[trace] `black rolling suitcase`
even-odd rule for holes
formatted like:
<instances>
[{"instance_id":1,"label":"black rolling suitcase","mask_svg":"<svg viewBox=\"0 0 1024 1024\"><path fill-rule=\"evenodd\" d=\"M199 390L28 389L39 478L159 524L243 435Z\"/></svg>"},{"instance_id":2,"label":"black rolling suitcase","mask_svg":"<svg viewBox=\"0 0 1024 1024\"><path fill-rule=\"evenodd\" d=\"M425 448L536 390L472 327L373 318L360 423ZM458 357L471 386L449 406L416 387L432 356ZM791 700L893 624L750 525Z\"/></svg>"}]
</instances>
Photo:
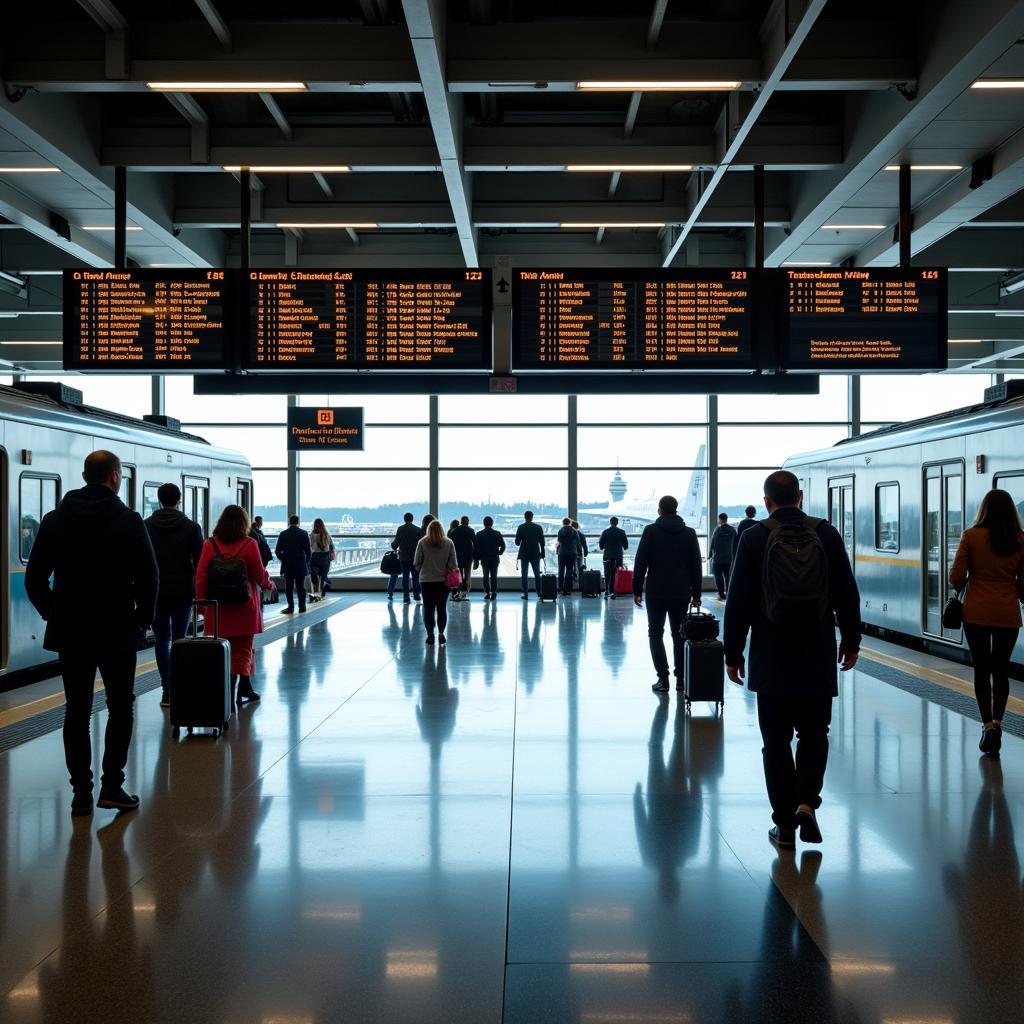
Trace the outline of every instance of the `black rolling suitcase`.
<instances>
[{"instance_id":1,"label":"black rolling suitcase","mask_svg":"<svg viewBox=\"0 0 1024 1024\"><path fill-rule=\"evenodd\" d=\"M192 635L174 642L171 647L170 664L170 718L174 738L178 738L183 726L190 735L194 728L214 728L218 734L227 730L232 708L230 661L230 643L219 636L218 609L216 601L193 602L192 617ZM198 636L198 609L200 604L213 607L213 635ZM204 620L208 623L209 616L204 614Z\"/></svg>"},{"instance_id":2,"label":"black rolling suitcase","mask_svg":"<svg viewBox=\"0 0 1024 1024\"><path fill-rule=\"evenodd\" d=\"M602 589L602 577L600 571L586 569L582 572L581 579L581 592L583 597L594 598L600 596Z\"/></svg>"},{"instance_id":3,"label":"black rolling suitcase","mask_svg":"<svg viewBox=\"0 0 1024 1024\"><path fill-rule=\"evenodd\" d=\"M686 706L688 710L694 701L715 703L717 710L724 710L724 679L725 675L724 648L720 641L714 639L705 641L687 641L685 648L685 678L684 683Z\"/></svg>"},{"instance_id":4,"label":"black rolling suitcase","mask_svg":"<svg viewBox=\"0 0 1024 1024\"><path fill-rule=\"evenodd\" d=\"M555 574L543 573L541 577L540 598L541 602L548 600L555 602L557 598L557 577Z\"/></svg>"}]
</instances>

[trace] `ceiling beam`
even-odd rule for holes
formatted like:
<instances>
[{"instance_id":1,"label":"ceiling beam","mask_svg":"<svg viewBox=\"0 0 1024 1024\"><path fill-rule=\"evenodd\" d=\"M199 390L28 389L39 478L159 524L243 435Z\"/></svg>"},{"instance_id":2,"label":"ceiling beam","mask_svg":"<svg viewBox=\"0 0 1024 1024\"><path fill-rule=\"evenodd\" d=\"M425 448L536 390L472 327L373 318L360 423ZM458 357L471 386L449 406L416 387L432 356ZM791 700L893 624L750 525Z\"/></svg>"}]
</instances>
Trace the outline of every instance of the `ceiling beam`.
<instances>
[{"instance_id":1,"label":"ceiling beam","mask_svg":"<svg viewBox=\"0 0 1024 1024\"><path fill-rule=\"evenodd\" d=\"M103 31L105 35L104 62L104 77L108 79L125 80L129 77L128 26L126 20L111 0L78 0L78 4Z\"/></svg>"},{"instance_id":2,"label":"ceiling beam","mask_svg":"<svg viewBox=\"0 0 1024 1024\"><path fill-rule=\"evenodd\" d=\"M264 105L280 131L284 138L291 140L293 137L293 130L292 126L286 117L275 97L269 93L260 93L259 96Z\"/></svg>"},{"instance_id":3,"label":"ceiling beam","mask_svg":"<svg viewBox=\"0 0 1024 1024\"><path fill-rule=\"evenodd\" d=\"M195 0L196 4L210 28L226 51L232 51L232 39L230 31L225 21L221 16L212 0Z\"/></svg>"},{"instance_id":4,"label":"ceiling beam","mask_svg":"<svg viewBox=\"0 0 1024 1024\"><path fill-rule=\"evenodd\" d=\"M208 164L210 156L210 119L201 105L190 93L165 93L166 97L171 106L189 123L191 135L190 150L190 162L194 165Z\"/></svg>"}]
</instances>

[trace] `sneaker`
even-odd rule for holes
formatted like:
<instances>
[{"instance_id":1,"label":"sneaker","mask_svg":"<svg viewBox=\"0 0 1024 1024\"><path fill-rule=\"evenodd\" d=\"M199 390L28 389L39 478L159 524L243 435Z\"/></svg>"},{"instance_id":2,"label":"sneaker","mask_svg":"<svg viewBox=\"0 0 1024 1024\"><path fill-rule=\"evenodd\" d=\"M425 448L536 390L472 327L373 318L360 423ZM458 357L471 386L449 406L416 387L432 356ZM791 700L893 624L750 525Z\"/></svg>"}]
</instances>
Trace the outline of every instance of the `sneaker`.
<instances>
[{"instance_id":1,"label":"sneaker","mask_svg":"<svg viewBox=\"0 0 1024 1024\"><path fill-rule=\"evenodd\" d=\"M995 736L993 744L993 749L991 752L991 756L996 757L999 755L1001 748L1002 729L1000 723L995 723L993 729Z\"/></svg>"},{"instance_id":2,"label":"sneaker","mask_svg":"<svg viewBox=\"0 0 1024 1024\"><path fill-rule=\"evenodd\" d=\"M769 830L768 835L770 842L774 844L778 849L795 850L796 846L796 832L795 828L785 828L775 825Z\"/></svg>"},{"instance_id":3,"label":"sneaker","mask_svg":"<svg viewBox=\"0 0 1024 1024\"><path fill-rule=\"evenodd\" d=\"M170 702L169 693L167 690L163 690L161 695L160 706L163 707L170 707Z\"/></svg>"},{"instance_id":4,"label":"sneaker","mask_svg":"<svg viewBox=\"0 0 1024 1024\"><path fill-rule=\"evenodd\" d=\"M992 753L994 747L996 742L996 731L994 726L983 727L982 735L979 744L979 750L984 753L988 754Z\"/></svg>"},{"instance_id":5,"label":"sneaker","mask_svg":"<svg viewBox=\"0 0 1024 1024\"><path fill-rule=\"evenodd\" d=\"M288 606L281 610L281 614L294 614L294 607Z\"/></svg>"},{"instance_id":6,"label":"sneaker","mask_svg":"<svg viewBox=\"0 0 1024 1024\"><path fill-rule=\"evenodd\" d=\"M723 601L725 601L727 596L725 593L719 592L718 595L718 600Z\"/></svg>"},{"instance_id":7,"label":"sneaker","mask_svg":"<svg viewBox=\"0 0 1024 1024\"><path fill-rule=\"evenodd\" d=\"M527 594L523 594L520 598L524 601L528 601L529 600L529 596Z\"/></svg>"},{"instance_id":8,"label":"sneaker","mask_svg":"<svg viewBox=\"0 0 1024 1024\"><path fill-rule=\"evenodd\" d=\"M801 805L796 813L796 822L799 827L801 842L819 844L823 841L821 832L817 822L814 809L806 805Z\"/></svg>"},{"instance_id":9,"label":"sneaker","mask_svg":"<svg viewBox=\"0 0 1024 1024\"><path fill-rule=\"evenodd\" d=\"M667 679L659 679L656 683L652 685L652 691L660 694L669 692L669 685Z\"/></svg>"},{"instance_id":10,"label":"sneaker","mask_svg":"<svg viewBox=\"0 0 1024 1024\"><path fill-rule=\"evenodd\" d=\"M610 596L611 601L616 599L616 595L617 594L613 593Z\"/></svg>"},{"instance_id":11,"label":"sneaker","mask_svg":"<svg viewBox=\"0 0 1024 1024\"><path fill-rule=\"evenodd\" d=\"M71 812L72 816L84 816L92 814L94 807L92 790L87 791L75 791L71 805Z\"/></svg>"},{"instance_id":12,"label":"sneaker","mask_svg":"<svg viewBox=\"0 0 1024 1024\"><path fill-rule=\"evenodd\" d=\"M680 677L676 677L676 690L680 692L685 691L685 680Z\"/></svg>"},{"instance_id":13,"label":"sneaker","mask_svg":"<svg viewBox=\"0 0 1024 1024\"><path fill-rule=\"evenodd\" d=\"M98 808L113 809L120 811L134 811L140 806L140 800L138 796L128 794L123 787L101 789L97 804Z\"/></svg>"}]
</instances>

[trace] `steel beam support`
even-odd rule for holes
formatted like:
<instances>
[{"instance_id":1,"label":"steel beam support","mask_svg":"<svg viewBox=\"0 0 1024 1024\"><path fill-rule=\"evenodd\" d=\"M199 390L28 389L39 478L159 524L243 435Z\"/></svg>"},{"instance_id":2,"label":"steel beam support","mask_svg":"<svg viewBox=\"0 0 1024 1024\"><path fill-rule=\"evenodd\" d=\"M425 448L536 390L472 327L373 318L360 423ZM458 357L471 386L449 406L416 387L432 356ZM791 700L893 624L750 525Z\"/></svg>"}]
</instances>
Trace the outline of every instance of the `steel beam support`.
<instances>
[{"instance_id":1,"label":"steel beam support","mask_svg":"<svg viewBox=\"0 0 1024 1024\"><path fill-rule=\"evenodd\" d=\"M286 139L291 140L293 136L293 130L291 125L281 108L275 97L270 93L260 93L259 96L281 133Z\"/></svg>"},{"instance_id":2,"label":"steel beam support","mask_svg":"<svg viewBox=\"0 0 1024 1024\"><path fill-rule=\"evenodd\" d=\"M753 198L754 216L754 266L760 268L764 268L765 250L765 174L764 167L759 165L754 168L753 180L754 192Z\"/></svg>"},{"instance_id":3,"label":"steel beam support","mask_svg":"<svg viewBox=\"0 0 1024 1024\"><path fill-rule=\"evenodd\" d=\"M240 269L244 272L249 270L251 259L252 192L250 179L251 171L247 168L243 168L239 174L240 186L240 244L239 248L240 262Z\"/></svg>"},{"instance_id":4,"label":"steel beam support","mask_svg":"<svg viewBox=\"0 0 1024 1024\"><path fill-rule=\"evenodd\" d=\"M298 464L299 453L295 451L287 451L287 458L287 515L301 515L300 506L300 484ZM294 408L299 406L299 396L295 394L287 394L287 408Z\"/></svg>"},{"instance_id":5,"label":"steel beam support","mask_svg":"<svg viewBox=\"0 0 1024 1024\"><path fill-rule=\"evenodd\" d=\"M719 488L718 484L719 462L719 419L718 394L708 394L707 401L708 433L707 438L707 483L706 490L708 502L707 527L709 539L712 528L712 524L717 516ZM686 524L692 526L696 524Z\"/></svg>"},{"instance_id":6,"label":"steel beam support","mask_svg":"<svg viewBox=\"0 0 1024 1024\"><path fill-rule=\"evenodd\" d=\"M437 394L429 395L429 406L428 410L429 420L428 432L429 436L428 446L429 450L428 462L429 468L428 493L429 512L439 518L439 398Z\"/></svg>"},{"instance_id":7,"label":"steel beam support","mask_svg":"<svg viewBox=\"0 0 1024 1024\"><path fill-rule=\"evenodd\" d=\"M862 431L861 406L861 376L852 372L848 378L847 403L848 436L853 437L858 436Z\"/></svg>"},{"instance_id":8,"label":"steel beam support","mask_svg":"<svg viewBox=\"0 0 1024 1024\"><path fill-rule=\"evenodd\" d=\"M232 48L232 39L230 31L226 23L220 14L212 0L195 0L196 4L210 28L225 50L230 52Z\"/></svg>"},{"instance_id":9,"label":"steel beam support","mask_svg":"<svg viewBox=\"0 0 1024 1024\"><path fill-rule=\"evenodd\" d=\"M566 397L567 406L567 515L573 520L578 520L578 472L579 468L578 447L578 398L575 394L571 394Z\"/></svg>"},{"instance_id":10,"label":"steel beam support","mask_svg":"<svg viewBox=\"0 0 1024 1024\"><path fill-rule=\"evenodd\" d=\"M904 163L899 166L898 192L899 196L898 245L899 249L899 265L903 268L909 268L911 259L912 209L911 186L911 169L909 164Z\"/></svg>"},{"instance_id":11,"label":"steel beam support","mask_svg":"<svg viewBox=\"0 0 1024 1024\"><path fill-rule=\"evenodd\" d=\"M127 264L127 181L126 170L122 165L114 168L114 266L118 269L124 269Z\"/></svg>"}]
</instances>

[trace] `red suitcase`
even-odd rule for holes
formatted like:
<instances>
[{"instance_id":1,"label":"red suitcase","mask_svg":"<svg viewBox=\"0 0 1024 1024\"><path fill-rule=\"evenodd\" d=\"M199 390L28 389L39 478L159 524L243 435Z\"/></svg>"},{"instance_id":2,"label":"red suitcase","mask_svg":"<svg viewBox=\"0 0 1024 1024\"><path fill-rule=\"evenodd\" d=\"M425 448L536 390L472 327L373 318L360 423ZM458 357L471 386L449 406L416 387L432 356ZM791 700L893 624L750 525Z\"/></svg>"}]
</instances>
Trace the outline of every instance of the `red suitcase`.
<instances>
[{"instance_id":1,"label":"red suitcase","mask_svg":"<svg viewBox=\"0 0 1024 1024\"><path fill-rule=\"evenodd\" d=\"M633 571L625 568L619 567L615 573L613 589L615 594L633 594Z\"/></svg>"}]
</instances>

